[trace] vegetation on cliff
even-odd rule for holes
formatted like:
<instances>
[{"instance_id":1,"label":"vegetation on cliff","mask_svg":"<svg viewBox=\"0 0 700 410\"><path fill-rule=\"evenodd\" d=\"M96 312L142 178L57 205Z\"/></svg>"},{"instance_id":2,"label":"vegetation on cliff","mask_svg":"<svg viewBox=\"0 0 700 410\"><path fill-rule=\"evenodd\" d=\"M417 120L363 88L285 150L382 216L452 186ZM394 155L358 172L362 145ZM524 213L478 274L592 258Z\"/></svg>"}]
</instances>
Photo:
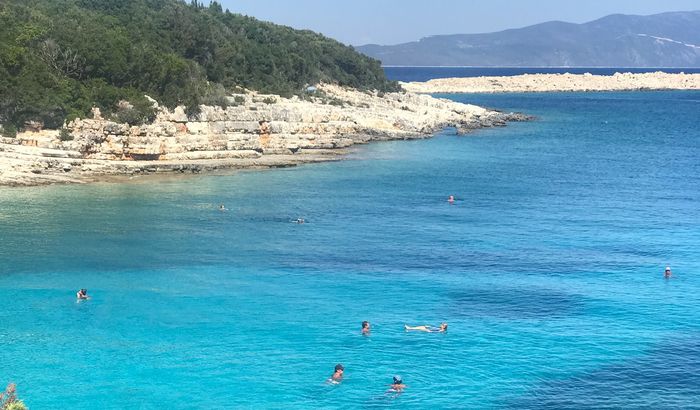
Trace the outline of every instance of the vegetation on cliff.
<instances>
[{"instance_id":1,"label":"vegetation on cliff","mask_svg":"<svg viewBox=\"0 0 700 410\"><path fill-rule=\"evenodd\" d=\"M216 0L206 5L194 0L190 3L180 0L14 0L0 3L0 122L7 130L22 126L28 121L43 122L46 127L59 127L67 117L86 116L94 105L110 115L127 117L135 123L153 114L149 103L142 95L147 94L170 107L182 104L193 110L200 104L226 104L226 92L238 87L285 95L302 93L306 85L324 81L361 89L396 90L399 84L387 80L378 61L359 54L352 48L314 32L296 30L225 11ZM132 106L117 108L119 100L129 100Z\"/></svg>"}]
</instances>

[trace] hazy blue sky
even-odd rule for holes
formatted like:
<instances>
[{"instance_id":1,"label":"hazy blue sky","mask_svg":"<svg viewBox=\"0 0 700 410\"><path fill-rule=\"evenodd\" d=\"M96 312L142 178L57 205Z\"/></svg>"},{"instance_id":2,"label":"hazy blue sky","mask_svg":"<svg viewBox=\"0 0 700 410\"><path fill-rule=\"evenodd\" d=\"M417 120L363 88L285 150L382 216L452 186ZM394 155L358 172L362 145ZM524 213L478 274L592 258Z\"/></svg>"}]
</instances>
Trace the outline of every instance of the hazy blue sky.
<instances>
[{"instance_id":1,"label":"hazy blue sky","mask_svg":"<svg viewBox=\"0 0 700 410\"><path fill-rule=\"evenodd\" d=\"M635 14L653 14L666 11L700 10L700 0L590 0L580 1L556 0L331 0L219 0L225 8L261 19L298 28L306 28L319 32L348 44L359 45L370 43L391 44L411 41L434 34L479 33L520 27L551 20L560 20L578 23L589 21L612 13Z\"/></svg>"}]
</instances>

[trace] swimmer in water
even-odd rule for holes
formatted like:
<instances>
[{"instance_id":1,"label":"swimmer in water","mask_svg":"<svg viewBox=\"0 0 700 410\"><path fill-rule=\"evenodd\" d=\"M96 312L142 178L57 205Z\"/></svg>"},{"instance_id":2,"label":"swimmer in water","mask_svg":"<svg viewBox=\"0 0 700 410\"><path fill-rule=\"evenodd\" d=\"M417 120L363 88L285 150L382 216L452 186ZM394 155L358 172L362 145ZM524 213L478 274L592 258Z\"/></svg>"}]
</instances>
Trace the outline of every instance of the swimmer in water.
<instances>
[{"instance_id":1,"label":"swimmer in water","mask_svg":"<svg viewBox=\"0 0 700 410\"><path fill-rule=\"evenodd\" d=\"M335 367L334 372L330 378L328 379L328 383L334 384L338 384L343 380L344 366L341 364L337 364Z\"/></svg>"},{"instance_id":2,"label":"swimmer in water","mask_svg":"<svg viewBox=\"0 0 700 410\"><path fill-rule=\"evenodd\" d=\"M361 325L361 331L363 335L369 335L370 331L370 323L367 321L363 321Z\"/></svg>"},{"instance_id":3,"label":"swimmer in water","mask_svg":"<svg viewBox=\"0 0 700 410\"><path fill-rule=\"evenodd\" d=\"M447 323L442 322L438 328L431 326L427 325L415 326L410 326L406 325L404 326L406 331L421 331L431 333L442 333L446 332L448 327Z\"/></svg>"},{"instance_id":4,"label":"swimmer in water","mask_svg":"<svg viewBox=\"0 0 700 410\"><path fill-rule=\"evenodd\" d=\"M669 278L672 276L671 268L668 265L665 269L664 273L664 277L668 279Z\"/></svg>"},{"instance_id":5,"label":"swimmer in water","mask_svg":"<svg viewBox=\"0 0 700 410\"><path fill-rule=\"evenodd\" d=\"M455 200L455 199L453 195L449 195L448 199L448 203L453 204Z\"/></svg>"},{"instance_id":6,"label":"swimmer in water","mask_svg":"<svg viewBox=\"0 0 700 410\"><path fill-rule=\"evenodd\" d=\"M86 300L90 298L87 294L87 289L80 289L76 294L77 299L80 300Z\"/></svg>"},{"instance_id":7,"label":"swimmer in water","mask_svg":"<svg viewBox=\"0 0 700 410\"><path fill-rule=\"evenodd\" d=\"M223 211L227 211L228 209L223 205L225 204L220 204L219 209L219 210L223 212Z\"/></svg>"},{"instance_id":8,"label":"swimmer in water","mask_svg":"<svg viewBox=\"0 0 700 410\"><path fill-rule=\"evenodd\" d=\"M304 224L305 222L304 218L297 218L295 222L298 224Z\"/></svg>"},{"instance_id":9,"label":"swimmer in water","mask_svg":"<svg viewBox=\"0 0 700 410\"><path fill-rule=\"evenodd\" d=\"M407 386L403 384L401 376L395 375L397 376L393 376L393 381L388 392L390 392L401 393Z\"/></svg>"}]
</instances>

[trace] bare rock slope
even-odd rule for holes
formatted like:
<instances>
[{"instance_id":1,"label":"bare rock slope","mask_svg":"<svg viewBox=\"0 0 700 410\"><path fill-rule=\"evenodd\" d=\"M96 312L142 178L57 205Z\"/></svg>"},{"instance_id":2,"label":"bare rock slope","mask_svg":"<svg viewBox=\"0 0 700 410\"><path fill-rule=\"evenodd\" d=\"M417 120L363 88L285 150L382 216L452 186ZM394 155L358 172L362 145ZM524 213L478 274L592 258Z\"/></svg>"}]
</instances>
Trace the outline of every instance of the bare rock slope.
<instances>
[{"instance_id":1,"label":"bare rock slope","mask_svg":"<svg viewBox=\"0 0 700 410\"><path fill-rule=\"evenodd\" d=\"M504 125L507 120L527 120L522 114L506 114L474 106L412 93L394 93L380 95L323 84L316 93L303 99L251 93L231 96L229 107L201 107L201 113L190 119L181 107L171 111L161 108L154 123L138 126L131 126L102 119L97 112L94 119L78 119L66 125L72 139L61 142L58 130L20 133L17 138L0 138L0 185L28 185L85 182L113 176L170 172L199 172L217 169L291 166L308 162L335 160L353 145L378 140L423 138L446 126L455 126L462 132L481 127Z\"/></svg>"}]
</instances>

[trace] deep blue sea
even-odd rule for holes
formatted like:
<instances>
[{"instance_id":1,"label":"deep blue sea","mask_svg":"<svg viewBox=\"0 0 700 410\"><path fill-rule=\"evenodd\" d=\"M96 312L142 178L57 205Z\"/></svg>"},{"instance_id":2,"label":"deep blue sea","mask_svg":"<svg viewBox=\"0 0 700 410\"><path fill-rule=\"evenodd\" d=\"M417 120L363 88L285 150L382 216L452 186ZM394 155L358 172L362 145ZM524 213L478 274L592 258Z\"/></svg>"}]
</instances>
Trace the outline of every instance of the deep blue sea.
<instances>
[{"instance_id":1,"label":"deep blue sea","mask_svg":"<svg viewBox=\"0 0 700 410\"><path fill-rule=\"evenodd\" d=\"M700 408L700 92L639 92L635 93L452 95L457 100L537 115L539 120L457 136L449 129L428 140L373 143L362 147L345 161L225 175L0 190L0 384L16 381L20 397L33 409L347 408L466 409ZM436 324L449 322L447 334L405 333L404 324ZM400 374L408 387L400 396L385 393L393 375ZM324 384L338 362L345 366L345 380L339 385ZM93 299L76 304L75 291L87 287ZM359 334L361 320L372 322L371 336ZM661 273L668 264L675 275L666 281ZM308 223L301 225L290 222L301 215ZM445 201L450 194L458 197L454 206ZM220 202L231 210L218 212Z\"/></svg>"},{"instance_id":2,"label":"deep blue sea","mask_svg":"<svg viewBox=\"0 0 700 410\"><path fill-rule=\"evenodd\" d=\"M618 72L644 73L660 71L668 73L700 73L700 68L671 68L667 67L657 68L638 68L628 67L624 68L610 67L448 67L418 67L396 66L387 66L383 68L388 78L392 80L407 82L416 81L426 81L437 78L466 77L491 76L512 76L526 74L561 74L565 73L578 74L590 73L596 75L612 75Z\"/></svg>"}]
</instances>

